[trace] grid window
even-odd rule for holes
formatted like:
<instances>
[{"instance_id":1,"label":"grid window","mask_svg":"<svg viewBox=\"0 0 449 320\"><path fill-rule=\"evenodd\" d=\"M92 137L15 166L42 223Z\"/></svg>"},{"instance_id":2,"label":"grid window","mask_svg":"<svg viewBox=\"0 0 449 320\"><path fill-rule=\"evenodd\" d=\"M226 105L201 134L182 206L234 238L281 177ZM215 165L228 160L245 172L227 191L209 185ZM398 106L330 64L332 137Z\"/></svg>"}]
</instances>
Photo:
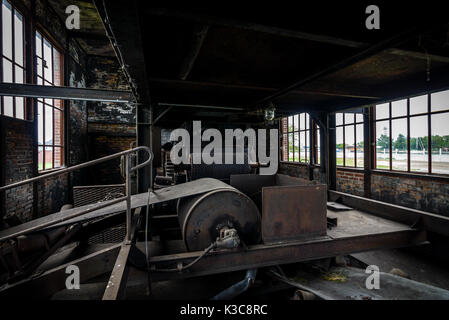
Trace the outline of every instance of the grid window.
<instances>
[{"instance_id":1,"label":"grid window","mask_svg":"<svg viewBox=\"0 0 449 320\"><path fill-rule=\"evenodd\" d=\"M38 119L38 170L47 170L62 167L64 164L64 125L64 110L62 100L56 99L37 99ZM36 32L35 38L36 54L36 64L37 68L36 81L38 85L59 86L63 86L63 56L42 33Z\"/></svg>"},{"instance_id":2,"label":"grid window","mask_svg":"<svg viewBox=\"0 0 449 320\"><path fill-rule=\"evenodd\" d=\"M376 153L376 168L397 171L404 171L422 173L449 174L449 130L447 125L449 121L449 90L437 92L386 103L375 107Z\"/></svg>"},{"instance_id":3,"label":"grid window","mask_svg":"<svg viewBox=\"0 0 449 320\"><path fill-rule=\"evenodd\" d=\"M306 113L302 113L282 119L282 161L301 163L310 163L310 137L311 133L310 122L310 116Z\"/></svg>"},{"instance_id":4,"label":"grid window","mask_svg":"<svg viewBox=\"0 0 449 320\"><path fill-rule=\"evenodd\" d=\"M363 115L354 113L336 113L336 156L337 166L351 167L364 168L364 132Z\"/></svg>"},{"instance_id":5,"label":"grid window","mask_svg":"<svg viewBox=\"0 0 449 320\"><path fill-rule=\"evenodd\" d=\"M18 83L22 84L26 82L24 44L24 19L22 14L16 10L10 2L6 0L2 0L0 19L1 19L1 34L2 38L1 45L1 78L2 82L11 83ZM23 97L14 97L2 96L0 100L0 113L3 115L20 119L26 119L25 107L26 101Z\"/></svg>"}]
</instances>

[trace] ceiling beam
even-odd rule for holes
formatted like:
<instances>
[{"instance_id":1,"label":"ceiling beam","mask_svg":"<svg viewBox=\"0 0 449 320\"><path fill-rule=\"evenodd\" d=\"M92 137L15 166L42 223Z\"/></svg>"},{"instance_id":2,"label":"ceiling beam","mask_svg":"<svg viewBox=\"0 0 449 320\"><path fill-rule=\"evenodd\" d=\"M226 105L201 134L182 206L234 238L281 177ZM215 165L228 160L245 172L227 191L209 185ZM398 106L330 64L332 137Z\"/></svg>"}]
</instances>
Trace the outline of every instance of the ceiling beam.
<instances>
[{"instance_id":1,"label":"ceiling beam","mask_svg":"<svg viewBox=\"0 0 449 320\"><path fill-rule=\"evenodd\" d=\"M227 19L211 16L180 11L164 8L148 8L146 13L152 15L174 18L202 24L226 27L258 32L280 36L320 42L349 47L359 48L362 44L360 42L342 39L330 36L313 34L299 31L269 26L253 23Z\"/></svg>"},{"instance_id":2,"label":"ceiling beam","mask_svg":"<svg viewBox=\"0 0 449 320\"><path fill-rule=\"evenodd\" d=\"M69 87L47 86L39 85L4 83L0 83L0 96L8 96L23 97L38 98L71 100L90 101L113 102L119 102L126 103L134 101L134 95L129 91L114 90L92 89Z\"/></svg>"},{"instance_id":3,"label":"ceiling beam","mask_svg":"<svg viewBox=\"0 0 449 320\"><path fill-rule=\"evenodd\" d=\"M150 84L163 84L185 86L191 85L191 86L223 88L236 89L250 90L268 92L276 92L280 88L265 87L249 85L235 84L231 84L212 82L190 81L187 80L183 81L172 79L150 78L149 80ZM317 95L339 97L352 98L374 100L380 99L380 97L368 95L358 94L349 94L337 92L331 92L315 90L293 90L292 93L299 94L304 94Z\"/></svg>"},{"instance_id":4,"label":"ceiling beam","mask_svg":"<svg viewBox=\"0 0 449 320\"><path fill-rule=\"evenodd\" d=\"M189 75L200 52L202 46L207 35L209 29L209 25L196 25L194 29L191 45L187 54L183 62L179 73L178 78L182 80L186 80Z\"/></svg>"},{"instance_id":5,"label":"ceiling beam","mask_svg":"<svg viewBox=\"0 0 449 320\"><path fill-rule=\"evenodd\" d=\"M366 48L370 46L370 44L364 42L349 40L331 36L310 33L264 25L253 23L234 20L221 18L207 15L191 13L164 8L149 8L146 12L147 14L178 19L196 23L212 25L258 32L278 36L298 39L330 44L347 47L356 48ZM386 52L392 54L402 56L406 56L418 59L425 60L429 58L433 61L445 63L449 63L449 57L430 54L424 54L426 53L393 48L395 49L386 49Z\"/></svg>"},{"instance_id":6,"label":"ceiling beam","mask_svg":"<svg viewBox=\"0 0 449 320\"><path fill-rule=\"evenodd\" d=\"M257 107L267 102L272 101L287 94L304 85L330 74L334 73L361 61L379 53L389 48L399 45L417 35L418 31L417 28L413 27L385 40L379 42L333 65L324 68L280 90L256 102L249 107L252 108Z\"/></svg>"}]
</instances>

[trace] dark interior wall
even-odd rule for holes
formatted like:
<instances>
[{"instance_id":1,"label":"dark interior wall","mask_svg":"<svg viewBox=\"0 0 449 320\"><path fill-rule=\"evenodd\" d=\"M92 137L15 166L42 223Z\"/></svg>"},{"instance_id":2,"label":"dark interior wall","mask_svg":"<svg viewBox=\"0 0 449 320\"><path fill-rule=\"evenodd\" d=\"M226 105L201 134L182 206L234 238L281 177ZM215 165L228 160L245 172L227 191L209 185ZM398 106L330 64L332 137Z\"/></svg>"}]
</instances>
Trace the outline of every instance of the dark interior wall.
<instances>
[{"instance_id":1,"label":"dark interior wall","mask_svg":"<svg viewBox=\"0 0 449 320\"><path fill-rule=\"evenodd\" d=\"M89 159L91 160L126 150L130 148L132 143L136 141L136 132L135 127L136 119L135 106L122 103L114 103L88 102L87 106L88 110L88 119ZM88 67L89 73L87 79L87 86L90 88L101 88L125 90L129 90L129 87L121 69L116 59L111 57L88 56ZM89 169L89 184L115 184L124 183L119 170L120 160L116 159Z\"/></svg>"},{"instance_id":2,"label":"dark interior wall","mask_svg":"<svg viewBox=\"0 0 449 320\"><path fill-rule=\"evenodd\" d=\"M20 120L1 116L2 130L6 133L1 135L2 155L2 184L8 184L30 178L37 174L37 160L33 155L37 150L37 139L34 135L35 126L37 126L37 116L29 120ZM63 204L70 202L71 178L66 175L29 185L11 190L4 195L2 201L2 216L7 217L13 215L24 221L59 211ZM65 63L66 85L81 87L85 87L85 55L76 42L68 38L64 24L45 0L36 0L35 21L34 25L52 39L65 53ZM87 111L85 103L78 102L66 103L67 119L65 123L66 129L66 147L65 156L67 165L73 165L84 161L87 157L86 151L87 137ZM26 21L33 15L31 1L15 1L23 10ZM77 172L73 177L74 181L82 176Z\"/></svg>"}]
</instances>

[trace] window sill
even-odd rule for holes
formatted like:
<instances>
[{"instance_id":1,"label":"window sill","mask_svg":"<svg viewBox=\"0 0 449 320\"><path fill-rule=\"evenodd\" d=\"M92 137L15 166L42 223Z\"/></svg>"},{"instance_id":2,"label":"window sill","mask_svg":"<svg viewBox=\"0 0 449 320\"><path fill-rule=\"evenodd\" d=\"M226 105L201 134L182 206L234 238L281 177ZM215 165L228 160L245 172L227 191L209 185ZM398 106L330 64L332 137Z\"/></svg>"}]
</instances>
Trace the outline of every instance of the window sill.
<instances>
[{"instance_id":1,"label":"window sill","mask_svg":"<svg viewBox=\"0 0 449 320\"><path fill-rule=\"evenodd\" d=\"M449 175L426 174L424 174L407 172L395 171L390 171L375 169L371 170L372 174L384 175L400 177L407 178L425 180L432 180L436 181L449 182Z\"/></svg>"},{"instance_id":2,"label":"window sill","mask_svg":"<svg viewBox=\"0 0 449 320\"><path fill-rule=\"evenodd\" d=\"M38 176L43 175L59 171L67 168L66 166L62 166L57 168L51 169L49 169L38 171Z\"/></svg>"}]
</instances>

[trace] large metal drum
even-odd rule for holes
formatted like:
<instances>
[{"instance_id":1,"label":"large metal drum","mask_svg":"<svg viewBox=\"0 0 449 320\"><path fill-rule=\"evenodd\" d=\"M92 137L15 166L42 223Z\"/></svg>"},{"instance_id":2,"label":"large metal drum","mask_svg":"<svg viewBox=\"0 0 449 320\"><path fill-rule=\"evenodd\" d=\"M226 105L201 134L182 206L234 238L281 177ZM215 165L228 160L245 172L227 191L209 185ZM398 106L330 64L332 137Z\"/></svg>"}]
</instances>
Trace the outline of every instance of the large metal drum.
<instances>
[{"instance_id":1,"label":"large metal drum","mask_svg":"<svg viewBox=\"0 0 449 320\"><path fill-rule=\"evenodd\" d=\"M259 211L257 207L251 199L234 188L227 186L223 189L215 190L191 197L178 199L178 215L183 237L187 250L192 251L199 251L203 250L216 240L219 235L220 229L226 227L236 229L241 240L248 245L260 243L261 237L261 219Z\"/></svg>"}]
</instances>

